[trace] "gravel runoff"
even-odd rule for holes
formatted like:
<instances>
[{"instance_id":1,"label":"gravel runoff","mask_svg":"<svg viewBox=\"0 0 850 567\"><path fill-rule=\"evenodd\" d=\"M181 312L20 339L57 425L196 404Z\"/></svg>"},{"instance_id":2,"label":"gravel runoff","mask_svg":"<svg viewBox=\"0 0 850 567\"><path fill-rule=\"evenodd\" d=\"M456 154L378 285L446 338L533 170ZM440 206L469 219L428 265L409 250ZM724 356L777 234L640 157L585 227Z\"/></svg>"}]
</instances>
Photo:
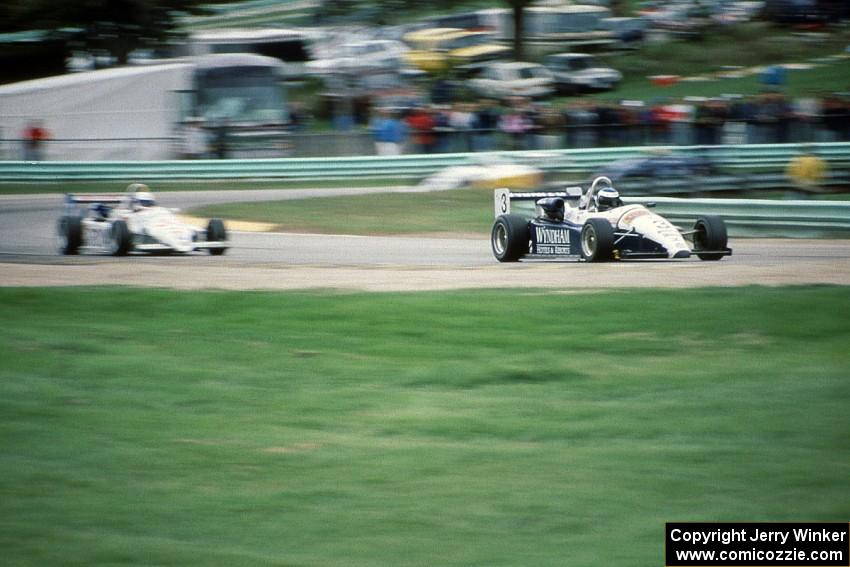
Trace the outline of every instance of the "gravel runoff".
<instances>
[{"instance_id":1,"label":"gravel runoff","mask_svg":"<svg viewBox=\"0 0 850 567\"><path fill-rule=\"evenodd\" d=\"M668 288L758 285L850 284L850 261L824 257L807 259L803 262L736 263L723 260L716 262L648 262L589 264L572 262L554 263L525 263L485 266L421 266L303 265L248 263L215 265L207 262L188 265L182 262L178 265L157 259L143 264L119 259L99 259L95 262L67 263L37 263L0 260L0 286L73 286L118 285L194 290L203 289L239 290L282 290L315 289L380 292L496 288L588 289Z\"/></svg>"}]
</instances>

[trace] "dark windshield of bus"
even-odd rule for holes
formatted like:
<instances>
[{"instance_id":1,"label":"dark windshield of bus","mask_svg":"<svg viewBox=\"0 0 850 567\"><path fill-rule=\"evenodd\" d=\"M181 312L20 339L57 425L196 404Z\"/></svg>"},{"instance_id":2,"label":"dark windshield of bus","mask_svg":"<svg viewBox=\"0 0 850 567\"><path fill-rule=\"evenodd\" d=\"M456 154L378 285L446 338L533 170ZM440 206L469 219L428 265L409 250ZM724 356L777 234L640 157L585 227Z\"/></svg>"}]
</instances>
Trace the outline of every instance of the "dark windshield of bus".
<instances>
[{"instance_id":1,"label":"dark windshield of bus","mask_svg":"<svg viewBox=\"0 0 850 567\"><path fill-rule=\"evenodd\" d=\"M279 81L274 68L254 66L236 66L223 68L198 69L196 73L196 83L199 114L207 121L212 122L218 121L264 123L286 123L287 113L283 86Z\"/></svg>"},{"instance_id":2,"label":"dark windshield of bus","mask_svg":"<svg viewBox=\"0 0 850 567\"><path fill-rule=\"evenodd\" d=\"M451 50L467 48L486 44L491 41L490 36L486 34L471 34L454 38L444 47Z\"/></svg>"}]
</instances>

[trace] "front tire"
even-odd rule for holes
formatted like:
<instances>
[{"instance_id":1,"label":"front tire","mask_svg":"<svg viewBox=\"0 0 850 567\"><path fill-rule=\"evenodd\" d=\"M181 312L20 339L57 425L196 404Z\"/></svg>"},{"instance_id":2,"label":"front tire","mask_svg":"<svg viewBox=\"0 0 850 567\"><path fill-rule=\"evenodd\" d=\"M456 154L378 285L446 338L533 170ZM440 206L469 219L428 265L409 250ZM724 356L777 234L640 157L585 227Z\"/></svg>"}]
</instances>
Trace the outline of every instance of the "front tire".
<instances>
[{"instance_id":1,"label":"front tire","mask_svg":"<svg viewBox=\"0 0 850 567\"><path fill-rule=\"evenodd\" d=\"M124 220L115 220L112 225L110 234L111 238L111 254L115 256L124 256L128 254L132 248L131 234Z\"/></svg>"},{"instance_id":2,"label":"front tire","mask_svg":"<svg viewBox=\"0 0 850 567\"><path fill-rule=\"evenodd\" d=\"M220 219L216 218L210 220L207 227L206 236L207 241L214 241L219 242L227 240L227 233L223 221ZM208 248L209 255L221 255L225 252L226 248L222 247L223 248Z\"/></svg>"},{"instance_id":3,"label":"front tire","mask_svg":"<svg viewBox=\"0 0 850 567\"><path fill-rule=\"evenodd\" d=\"M82 242L82 225L81 218L77 216L64 215L59 219L57 228L58 236L58 244L59 252L64 255L77 255Z\"/></svg>"},{"instance_id":4,"label":"front tire","mask_svg":"<svg viewBox=\"0 0 850 567\"><path fill-rule=\"evenodd\" d=\"M581 242L581 255L584 260L590 262L604 262L613 259L614 241L614 231L610 224L607 220L599 218L590 218L585 223L582 229L580 238Z\"/></svg>"},{"instance_id":5,"label":"front tire","mask_svg":"<svg viewBox=\"0 0 850 567\"><path fill-rule=\"evenodd\" d=\"M530 236L527 219L519 215L506 214L498 217L493 226L491 233L491 248L496 259L501 262L515 262L528 253Z\"/></svg>"},{"instance_id":6,"label":"front tire","mask_svg":"<svg viewBox=\"0 0 850 567\"><path fill-rule=\"evenodd\" d=\"M719 216L705 215L698 218L694 226L693 244L694 251L701 260L708 261L716 261L722 258L727 247L727 231L725 223ZM714 253L701 253L701 249L711 251Z\"/></svg>"}]
</instances>

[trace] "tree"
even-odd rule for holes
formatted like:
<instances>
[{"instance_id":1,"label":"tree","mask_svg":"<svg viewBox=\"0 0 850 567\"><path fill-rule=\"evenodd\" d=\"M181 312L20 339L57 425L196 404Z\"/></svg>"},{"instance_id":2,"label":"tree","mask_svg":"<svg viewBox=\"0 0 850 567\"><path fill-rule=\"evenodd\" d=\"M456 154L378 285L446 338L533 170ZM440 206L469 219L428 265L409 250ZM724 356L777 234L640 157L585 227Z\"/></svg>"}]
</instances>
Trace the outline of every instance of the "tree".
<instances>
[{"instance_id":1,"label":"tree","mask_svg":"<svg viewBox=\"0 0 850 567\"><path fill-rule=\"evenodd\" d=\"M209 0L73 0L62 2L54 0L11 0L4 10L7 19L5 25L6 31L36 29L53 30L71 27L80 31L76 36L79 43L88 50L103 49L113 55L119 64L126 63L128 54L134 49L158 45L177 33L178 17L182 14L204 12L201 3L209 4Z\"/></svg>"},{"instance_id":2,"label":"tree","mask_svg":"<svg viewBox=\"0 0 850 567\"><path fill-rule=\"evenodd\" d=\"M524 31L524 8L531 4L531 0L505 0L512 11L513 21L513 44L514 58L518 61L523 60L523 55L524 51L523 47Z\"/></svg>"},{"instance_id":3,"label":"tree","mask_svg":"<svg viewBox=\"0 0 850 567\"><path fill-rule=\"evenodd\" d=\"M627 16L628 14L628 7L624 0L610 0L609 5L611 12L612 16L618 17Z\"/></svg>"}]
</instances>

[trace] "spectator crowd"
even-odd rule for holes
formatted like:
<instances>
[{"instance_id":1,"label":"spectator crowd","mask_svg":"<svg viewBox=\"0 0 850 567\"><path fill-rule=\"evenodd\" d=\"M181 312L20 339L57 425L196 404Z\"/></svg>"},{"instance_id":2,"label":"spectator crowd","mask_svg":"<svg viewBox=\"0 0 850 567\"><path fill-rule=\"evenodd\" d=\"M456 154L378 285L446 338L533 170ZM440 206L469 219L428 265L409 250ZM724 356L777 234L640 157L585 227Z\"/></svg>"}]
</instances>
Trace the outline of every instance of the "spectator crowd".
<instances>
[{"instance_id":1,"label":"spectator crowd","mask_svg":"<svg viewBox=\"0 0 850 567\"><path fill-rule=\"evenodd\" d=\"M502 102L488 101L422 105L405 111L378 110L369 125L376 144L376 153L424 153L602 147L648 145L702 145L825 142L850 141L850 99L836 95L790 99L777 91L757 95L716 98L689 97L678 101L625 101L620 103L578 100L562 106L516 98ZM391 150L382 144L392 143Z\"/></svg>"}]
</instances>

